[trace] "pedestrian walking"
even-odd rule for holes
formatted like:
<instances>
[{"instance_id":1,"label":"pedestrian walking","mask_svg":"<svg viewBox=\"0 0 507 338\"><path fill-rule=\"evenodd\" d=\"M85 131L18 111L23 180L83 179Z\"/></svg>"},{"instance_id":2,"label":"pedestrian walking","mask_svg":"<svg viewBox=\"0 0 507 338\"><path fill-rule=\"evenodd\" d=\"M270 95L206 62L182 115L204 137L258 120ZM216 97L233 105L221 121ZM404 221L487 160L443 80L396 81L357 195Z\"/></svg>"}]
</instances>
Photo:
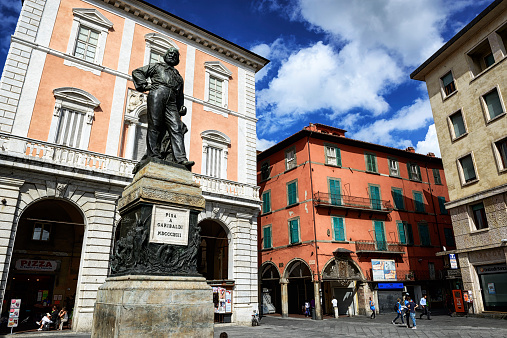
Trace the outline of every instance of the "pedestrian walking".
<instances>
[{"instance_id":1,"label":"pedestrian walking","mask_svg":"<svg viewBox=\"0 0 507 338\"><path fill-rule=\"evenodd\" d=\"M399 297L397 300L396 306L397 316L393 319L392 324L399 324L395 321L399 318L401 319L401 324L403 324L404 326L403 314L405 307L402 303L402 302Z\"/></svg>"},{"instance_id":2,"label":"pedestrian walking","mask_svg":"<svg viewBox=\"0 0 507 338\"><path fill-rule=\"evenodd\" d=\"M422 309L422 313L421 313L420 318L421 320L423 315L426 315L428 320L431 320L431 317L430 312L428 308L427 301L427 295L423 295L423 296L420 300L419 306L420 305Z\"/></svg>"},{"instance_id":3,"label":"pedestrian walking","mask_svg":"<svg viewBox=\"0 0 507 338\"><path fill-rule=\"evenodd\" d=\"M309 317L310 315L310 303L307 301L306 300L304 307L305 305L305 317Z\"/></svg>"},{"instance_id":4,"label":"pedestrian walking","mask_svg":"<svg viewBox=\"0 0 507 338\"><path fill-rule=\"evenodd\" d=\"M336 298L337 297L333 297L333 299L331 300L334 311L334 315L336 319L337 318L339 317L338 306L338 302Z\"/></svg>"},{"instance_id":5,"label":"pedestrian walking","mask_svg":"<svg viewBox=\"0 0 507 338\"><path fill-rule=\"evenodd\" d=\"M414 303L410 297L407 297L408 301L408 305L407 306L409 310L410 314L410 317L412 321L413 325L412 329L416 329L416 311L415 311L418 306L415 302ZM408 325L408 320L407 323Z\"/></svg>"},{"instance_id":6,"label":"pedestrian walking","mask_svg":"<svg viewBox=\"0 0 507 338\"><path fill-rule=\"evenodd\" d=\"M404 309L404 313L406 322L406 326L409 328L411 327L410 324L410 311L408 308L409 298L409 294L407 293L404 297L403 295L404 301L403 299Z\"/></svg>"},{"instance_id":7,"label":"pedestrian walking","mask_svg":"<svg viewBox=\"0 0 507 338\"><path fill-rule=\"evenodd\" d=\"M369 297L369 305L372 312L371 316L370 317L371 319L375 319L376 317L375 310L375 306L374 302L373 302L371 297Z\"/></svg>"}]
</instances>

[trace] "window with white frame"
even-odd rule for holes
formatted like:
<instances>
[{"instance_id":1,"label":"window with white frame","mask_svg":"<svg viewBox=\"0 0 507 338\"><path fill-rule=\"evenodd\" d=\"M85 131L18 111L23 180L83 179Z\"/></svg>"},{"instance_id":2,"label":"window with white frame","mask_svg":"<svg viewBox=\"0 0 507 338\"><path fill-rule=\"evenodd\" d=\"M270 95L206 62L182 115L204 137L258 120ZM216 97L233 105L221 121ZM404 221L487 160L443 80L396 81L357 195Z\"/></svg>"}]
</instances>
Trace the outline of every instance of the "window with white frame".
<instances>
[{"instance_id":1,"label":"window with white frame","mask_svg":"<svg viewBox=\"0 0 507 338\"><path fill-rule=\"evenodd\" d=\"M213 106L216 106L222 108L228 108L228 86L229 80L233 73L219 61L209 61L204 63L205 71L205 93L204 101L209 103ZM205 106L205 110L209 109L211 108Z\"/></svg>"},{"instance_id":2,"label":"window with white frame","mask_svg":"<svg viewBox=\"0 0 507 338\"><path fill-rule=\"evenodd\" d=\"M399 169L399 165L397 160L392 158L388 158L389 167L390 175L391 176L399 177L400 175Z\"/></svg>"},{"instance_id":3,"label":"window with white frame","mask_svg":"<svg viewBox=\"0 0 507 338\"><path fill-rule=\"evenodd\" d=\"M289 170L296 167L297 166L296 153L295 148L293 147L285 151L285 156L286 170Z\"/></svg>"},{"instance_id":4,"label":"window with white frame","mask_svg":"<svg viewBox=\"0 0 507 338\"><path fill-rule=\"evenodd\" d=\"M472 183L478 180L478 179L474 163L473 154L471 153L462 157L457 160L458 165L458 169L460 176L462 184L463 185L467 184Z\"/></svg>"},{"instance_id":5,"label":"window with white frame","mask_svg":"<svg viewBox=\"0 0 507 338\"><path fill-rule=\"evenodd\" d=\"M407 162L407 167L409 175L409 179L412 180L416 181L420 181L422 180L421 175L420 168L418 164L409 162L408 164Z\"/></svg>"},{"instance_id":6,"label":"window with white frame","mask_svg":"<svg viewBox=\"0 0 507 338\"><path fill-rule=\"evenodd\" d=\"M442 88L444 95L445 98L456 91L456 87L452 72L450 71L440 79L441 81Z\"/></svg>"},{"instance_id":7,"label":"window with white frame","mask_svg":"<svg viewBox=\"0 0 507 338\"><path fill-rule=\"evenodd\" d=\"M448 123L451 136L451 140L454 140L463 136L467 134L467 130L464 117L462 111L463 110L458 110L458 111L448 116Z\"/></svg>"},{"instance_id":8,"label":"window with white frame","mask_svg":"<svg viewBox=\"0 0 507 338\"><path fill-rule=\"evenodd\" d=\"M87 149L90 137L91 127L93 121L95 108L99 106L100 102L91 94L80 89L71 87L58 88L53 91L55 98L55 107L49 133L48 142L54 143L81 149Z\"/></svg>"},{"instance_id":9,"label":"window with white frame","mask_svg":"<svg viewBox=\"0 0 507 338\"><path fill-rule=\"evenodd\" d=\"M500 171L504 171L507 170L507 137L504 138L499 140L493 143L493 147L498 167Z\"/></svg>"},{"instance_id":10,"label":"window with white frame","mask_svg":"<svg viewBox=\"0 0 507 338\"><path fill-rule=\"evenodd\" d=\"M326 164L331 165L337 166L341 166L341 152L339 148L331 145L325 145L325 150Z\"/></svg>"},{"instance_id":11,"label":"window with white frame","mask_svg":"<svg viewBox=\"0 0 507 338\"><path fill-rule=\"evenodd\" d=\"M223 179L227 179L227 167L228 149L231 144L230 138L222 132L215 130L208 130L201 133L203 145L202 170L202 174L209 176Z\"/></svg>"},{"instance_id":12,"label":"window with white frame","mask_svg":"<svg viewBox=\"0 0 507 338\"><path fill-rule=\"evenodd\" d=\"M498 88L494 88L494 89L487 93L481 97L481 101L483 105L487 121L490 121L505 113L501 97L499 93Z\"/></svg>"},{"instance_id":13,"label":"window with white frame","mask_svg":"<svg viewBox=\"0 0 507 338\"><path fill-rule=\"evenodd\" d=\"M144 36L146 45L144 59L144 65L163 62L163 58L168 49L171 47L179 49L176 44L172 40L165 36L161 34L157 33L149 33Z\"/></svg>"},{"instance_id":14,"label":"window with white frame","mask_svg":"<svg viewBox=\"0 0 507 338\"><path fill-rule=\"evenodd\" d=\"M74 18L70 36L67 48L67 54L83 60L92 64L102 65L108 31L113 27L113 23L97 10L89 8L74 8L73 11ZM86 64L78 63L70 59L65 59L64 64L91 71L98 75L100 70L89 68Z\"/></svg>"}]
</instances>

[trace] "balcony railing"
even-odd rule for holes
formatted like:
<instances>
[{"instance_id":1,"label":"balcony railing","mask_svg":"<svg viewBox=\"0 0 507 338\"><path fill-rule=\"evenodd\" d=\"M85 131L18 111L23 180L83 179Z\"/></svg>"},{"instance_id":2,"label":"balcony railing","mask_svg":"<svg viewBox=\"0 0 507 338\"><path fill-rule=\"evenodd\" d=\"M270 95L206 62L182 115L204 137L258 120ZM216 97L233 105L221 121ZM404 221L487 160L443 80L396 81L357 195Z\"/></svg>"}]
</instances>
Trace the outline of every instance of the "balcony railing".
<instances>
[{"instance_id":1,"label":"balcony railing","mask_svg":"<svg viewBox=\"0 0 507 338\"><path fill-rule=\"evenodd\" d=\"M0 133L0 153L21 158L29 158L38 161L109 174L117 175L132 178L132 170L138 161L136 161L73 148L46 142ZM229 197L238 197L256 201L259 201L259 187L257 186L202 175L193 173L193 178L196 183L200 184L202 191L222 195Z\"/></svg>"},{"instance_id":2,"label":"balcony railing","mask_svg":"<svg viewBox=\"0 0 507 338\"><path fill-rule=\"evenodd\" d=\"M207 176L193 173L193 177L195 182L199 184L204 192L208 192L212 193L245 198L250 199L259 200L259 187L257 186L221 179Z\"/></svg>"},{"instance_id":3,"label":"balcony railing","mask_svg":"<svg viewBox=\"0 0 507 338\"><path fill-rule=\"evenodd\" d=\"M378 241L356 241L355 243L356 249L356 253L369 253L392 254L404 254L405 252L403 247L400 243L396 242Z\"/></svg>"},{"instance_id":4,"label":"balcony railing","mask_svg":"<svg viewBox=\"0 0 507 338\"><path fill-rule=\"evenodd\" d=\"M317 192L314 196L314 203L318 206L326 206L336 208L349 209L362 210L366 210L371 212L386 213L390 213L393 209L390 201L374 199L344 195L331 194L322 192Z\"/></svg>"},{"instance_id":5,"label":"balcony railing","mask_svg":"<svg viewBox=\"0 0 507 338\"><path fill-rule=\"evenodd\" d=\"M0 134L0 153L4 153L13 156L35 159L41 161L75 168L79 168L97 171L109 174L124 176L132 176L131 173L136 161L126 159L78 149L46 142L5 134Z\"/></svg>"}]
</instances>

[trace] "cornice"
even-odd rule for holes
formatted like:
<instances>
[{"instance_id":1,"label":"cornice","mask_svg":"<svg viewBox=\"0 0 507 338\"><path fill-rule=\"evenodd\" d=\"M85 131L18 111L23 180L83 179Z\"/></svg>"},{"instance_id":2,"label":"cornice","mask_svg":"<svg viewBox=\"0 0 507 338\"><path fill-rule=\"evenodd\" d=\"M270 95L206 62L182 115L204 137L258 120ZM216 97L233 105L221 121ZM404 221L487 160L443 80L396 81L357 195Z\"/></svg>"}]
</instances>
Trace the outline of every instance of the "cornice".
<instances>
[{"instance_id":1,"label":"cornice","mask_svg":"<svg viewBox=\"0 0 507 338\"><path fill-rule=\"evenodd\" d=\"M210 53L217 53L222 55L222 57L229 58L250 68L256 73L270 61L246 49L186 21L174 15L152 5L144 1L136 0L97 0L137 17L171 32L179 34L181 39L200 45L203 50L209 50Z\"/></svg>"}]
</instances>

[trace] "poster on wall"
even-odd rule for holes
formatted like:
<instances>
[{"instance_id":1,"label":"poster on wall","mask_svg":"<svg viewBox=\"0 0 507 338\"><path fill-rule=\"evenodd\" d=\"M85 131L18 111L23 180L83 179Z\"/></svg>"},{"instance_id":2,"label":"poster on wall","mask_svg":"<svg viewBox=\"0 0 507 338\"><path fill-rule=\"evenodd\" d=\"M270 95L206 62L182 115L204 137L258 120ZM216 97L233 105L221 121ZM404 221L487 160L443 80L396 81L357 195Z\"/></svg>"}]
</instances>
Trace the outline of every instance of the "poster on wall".
<instances>
[{"instance_id":1,"label":"poster on wall","mask_svg":"<svg viewBox=\"0 0 507 338\"><path fill-rule=\"evenodd\" d=\"M8 323L8 327L13 328L18 326L18 324L20 309L21 299L11 299L10 309ZM12 329L11 332L12 334Z\"/></svg>"},{"instance_id":2,"label":"poster on wall","mask_svg":"<svg viewBox=\"0 0 507 338\"><path fill-rule=\"evenodd\" d=\"M225 299L225 306L226 304L225 312L230 313L232 312L232 291L228 290L226 290Z\"/></svg>"},{"instance_id":3,"label":"poster on wall","mask_svg":"<svg viewBox=\"0 0 507 338\"><path fill-rule=\"evenodd\" d=\"M226 308L225 304L226 300L225 293L226 295L226 290L223 288L219 288L219 302L218 313L224 313L226 312Z\"/></svg>"},{"instance_id":4,"label":"poster on wall","mask_svg":"<svg viewBox=\"0 0 507 338\"><path fill-rule=\"evenodd\" d=\"M372 267L372 275L374 281L397 281L396 274L396 266L394 260L375 260L371 259Z\"/></svg>"},{"instance_id":5,"label":"poster on wall","mask_svg":"<svg viewBox=\"0 0 507 338\"><path fill-rule=\"evenodd\" d=\"M494 283L488 283L488 293L491 294L496 294L495 285Z\"/></svg>"}]
</instances>

